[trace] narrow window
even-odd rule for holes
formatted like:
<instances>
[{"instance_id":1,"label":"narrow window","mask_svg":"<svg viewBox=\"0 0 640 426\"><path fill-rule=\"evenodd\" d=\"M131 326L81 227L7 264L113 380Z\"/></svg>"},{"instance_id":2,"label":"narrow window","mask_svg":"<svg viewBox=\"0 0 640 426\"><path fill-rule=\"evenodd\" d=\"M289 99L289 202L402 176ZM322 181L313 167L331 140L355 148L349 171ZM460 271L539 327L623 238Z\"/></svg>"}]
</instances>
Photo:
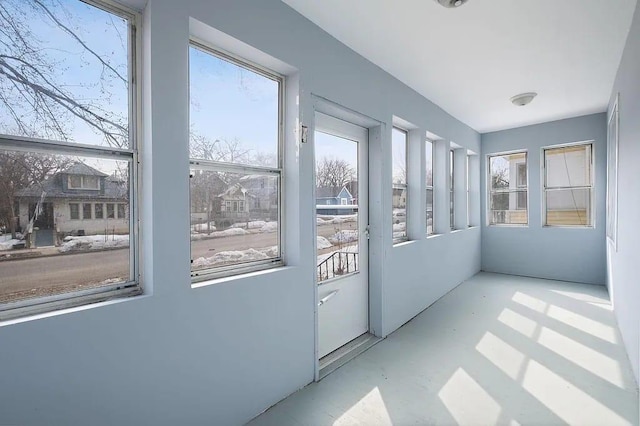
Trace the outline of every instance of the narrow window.
<instances>
[{"instance_id":1,"label":"narrow window","mask_svg":"<svg viewBox=\"0 0 640 426\"><path fill-rule=\"evenodd\" d=\"M528 218L527 200L528 196L527 171L527 155L526 151L507 153L488 156L489 182L489 225L528 225Z\"/></svg>"},{"instance_id":2,"label":"narrow window","mask_svg":"<svg viewBox=\"0 0 640 426\"><path fill-rule=\"evenodd\" d=\"M593 166L592 143L545 148L543 149L544 161L544 192L543 196L544 212L543 225L550 226L592 227L594 223L592 204L593 200Z\"/></svg>"},{"instance_id":3,"label":"narrow window","mask_svg":"<svg viewBox=\"0 0 640 426\"><path fill-rule=\"evenodd\" d=\"M102 219L104 218L103 207L104 205L101 203L96 203L94 207L95 217L95 219Z\"/></svg>"},{"instance_id":4,"label":"narrow window","mask_svg":"<svg viewBox=\"0 0 640 426\"><path fill-rule=\"evenodd\" d=\"M92 204L90 203L84 203L83 206L83 219L92 219Z\"/></svg>"},{"instance_id":5,"label":"narrow window","mask_svg":"<svg viewBox=\"0 0 640 426\"><path fill-rule=\"evenodd\" d=\"M281 198L282 170L281 135L283 78L272 72L207 47L192 41L189 51L190 107L191 274L194 280L201 280L209 277L224 276L281 265ZM216 96L210 96L214 87Z\"/></svg>"},{"instance_id":6,"label":"narrow window","mask_svg":"<svg viewBox=\"0 0 640 426\"><path fill-rule=\"evenodd\" d=\"M113 219L115 218L114 205L113 203L108 203L106 204L107 214L107 218L109 219Z\"/></svg>"},{"instance_id":7,"label":"narrow window","mask_svg":"<svg viewBox=\"0 0 640 426\"><path fill-rule=\"evenodd\" d=\"M406 156L408 135L406 131L394 127L392 131L392 216L393 222L392 227L394 243L402 242L407 240L406 220L407 214L407 158Z\"/></svg>"},{"instance_id":8,"label":"narrow window","mask_svg":"<svg viewBox=\"0 0 640 426\"><path fill-rule=\"evenodd\" d=\"M427 140L425 144L425 157L426 193L426 223L427 235L432 235L434 232L434 197L433 174L433 141Z\"/></svg>"},{"instance_id":9,"label":"narrow window","mask_svg":"<svg viewBox=\"0 0 640 426\"><path fill-rule=\"evenodd\" d=\"M122 203L118 203L120 204L117 204L117 213L118 219L126 219L126 205Z\"/></svg>"},{"instance_id":10,"label":"narrow window","mask_svg":"<svg viewBox=\"0 0 640 426\"><path fill-rule=\"evenodd\" d=\"M69 204L70 214L70 219L73 220L78 220L80 219L79 212L79 204L77 203L71 203Z\"/></svg>"},{"instance_id":11,"label":"narrow window","mask_svg":"<svg viewBox=\"0 0 640 426\"><path fill-rule=\"evenodd\" d=\"M466 175L467 179L466 184L466 188L467 210L467 226L471 228L471 214L470 191L471 178L470 171L470 155L466 155Z\"/></svg>"},{"instance_id":12,"label":"narrow window","mask_svg":"<svg viewBox=\"0 0 640 426\"><path fill-rule=\"evenodd\" d=\"M453 230L455 229L455 224L454 193L455 195L454 177L455 169L454 171L455 163L455 159L454 150L452 149L450 150L449 161L450 177L449 181L450 203L450 229Z\"/></svg>"}]
</instances>

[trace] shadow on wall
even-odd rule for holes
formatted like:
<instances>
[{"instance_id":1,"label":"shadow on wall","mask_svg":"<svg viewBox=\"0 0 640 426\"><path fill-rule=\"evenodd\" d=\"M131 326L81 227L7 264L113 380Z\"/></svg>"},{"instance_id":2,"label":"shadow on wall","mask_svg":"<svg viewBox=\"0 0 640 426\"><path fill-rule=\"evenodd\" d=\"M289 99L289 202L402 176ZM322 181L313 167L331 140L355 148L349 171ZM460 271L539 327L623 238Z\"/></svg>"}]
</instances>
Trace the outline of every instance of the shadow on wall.
<instances>
[{"instance_id":1,"label":"shadow on wall","mask_svg":"<svg viewBox=\"0 0 640 426\"><path fill-rule=\"evenodd\" d=\"M385 340L318 383L313 384L282 402L254 421L252 425L279 424L305 425L370 424L591 424L623 425L638 424L638 405L636 388L605 289L601 287L483 273L462 285Z\"/></svg>"}]
</instances>

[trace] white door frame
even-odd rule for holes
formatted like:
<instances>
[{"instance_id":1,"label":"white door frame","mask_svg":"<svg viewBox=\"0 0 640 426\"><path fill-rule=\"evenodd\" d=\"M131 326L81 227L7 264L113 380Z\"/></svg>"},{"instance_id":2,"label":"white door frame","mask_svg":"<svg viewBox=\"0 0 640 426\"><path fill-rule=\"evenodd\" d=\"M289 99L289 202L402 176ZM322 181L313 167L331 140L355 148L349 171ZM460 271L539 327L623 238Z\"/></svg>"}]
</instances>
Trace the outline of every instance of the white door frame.
<instances>
[{"instance_id":1,"label":"white door frame","mask_svg":"<svg viewBox=\"0 0 640 426\"><path fill-rule=\"evenodd\" d=\"M379 121L339 105L322 97L312 94L313 106L313 112L309 134L314 145L312 162L315 166L315 135L316 125L315 121L316 113L327 115L336 119L368 129L368 141L367 146L368 152L367 177L369 181L368 219L370 228L368 274L369 288L369 332L382 338L382 281L380 271L374 266L375 262L371 262L372 252L381 253L382 247L377 247L373 250L376 241L381 243L382 239L377 237L382 224L371 223L374 219L378 222L382 212L372 211L372 194L374 200L380 199L382 195L377 193L382 188L371 188L371 176L379 177L380 173L373 173L382 156L376 154L382 151L383 136L385 132L385 124ZM317 274L314 268L313 292L314 296L314 361L314 381L319 380L320 367L318 353L319 355L319 323ZM313 177L313 213L314 221L316 216L315 205L315 168L314 166ZM314 257L318 254L315 245L317 241L317 227L313 226ZM372 275L374 268L380 277L376 277ZM376 155L372 156L372 151L375 151Z\"/></svg>"}]
</instances>

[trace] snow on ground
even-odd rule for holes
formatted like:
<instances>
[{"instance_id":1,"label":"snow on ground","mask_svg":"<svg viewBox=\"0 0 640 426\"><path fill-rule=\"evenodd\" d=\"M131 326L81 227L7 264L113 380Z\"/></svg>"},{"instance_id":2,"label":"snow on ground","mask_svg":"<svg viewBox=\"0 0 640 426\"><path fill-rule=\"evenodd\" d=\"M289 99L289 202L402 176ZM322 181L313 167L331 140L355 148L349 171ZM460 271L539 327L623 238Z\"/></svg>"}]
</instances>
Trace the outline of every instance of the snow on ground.
<instances>
[{"instance_id":1,"label":"snow on ground","mask_svg":"<svg viewBox=\"0 0 640 426\"><path fill-rule=\"evenodd\" d=\"M204 239L215 238L219 238L233 236L242 236L250 233L244 229L240 228L229 228L222 231L216 231L209 234L205 233L200 234L192 233L191 238L192 241Z\"/></svg>"},{"instance_id":2,"label":"snow on ground","mask_svg":"<svg viewBox=\"0 0 640 426\"><path fill-rule=\"evenodd\" d=\"M191 232L203 232L216 231L217 229L214 225L214 224L213 220L212 222L211 220L209 228L206 222L204 223L200 223L191 225Z\"/></svg>"},{"instance_id":3,"label":"snow on ground","mask_svg":"<svg viewBox=\"0 0 640 426\"><path fill-rule=\"evenodd\" d=\"M340 230L335 234L328 239L332 244L348 243L358 241L358 231L354 230Z\"/></svg>"},{"instance_id":4,"label":"snow on ground","mask_svg":"<svg viewBox=\"0 0 640 426\"><path fill-rule=\"evenodd\" d=\"M402 222L400 223L394 223L393 225L393 229L394 233L396 232L405 231L406 229L406 222Z\"/></svg>"},{"instance_id":5,"label":"snow on ground","mask_svg":"<svg viewBox=\"0 0 640 426\"><path fill-rule=\"evenodd\" d=\"M317 236L317 248L318 250L325 249L331 247L332 247L332 243L326 238L321 236Z\"/></svg>"},{"instance_id":6,"label":"snow on ground","mask_svg":"<svg viewBox=\"0 0 640 426\"><path fill-rule=\"evenodd\" d=\"M93 235L89 236L69 236L65 237L62 244L57 250L62 253L80 251L100 250L109 248L128 247L129 245L129 235Z\"/></svg>"},{"instance_id":7,"label":"snow on ground","mask_svg":"<svg viewBox=\"0 0 640 426\"><path fill-rule=\"evenodd\" d=\"M9 239L3 239L1 238L5 236L0 236L0 251L12 250L13 246L13 245L18 243L22 240L15 239L11 239L11 235L10 234L8 235Z\"/></svg>"},{"instance_id":8,"label":"snow on ground","mask_svg":"<svg viewBox=\"0 0 640 426\"><path fill-rule=\"evenodd\" d=\"M234 228L255 229L258 229L264 227L267 222L259 220L257 221L243 222L239 222L232 225L231 227Z\"/></svg>"},{"instance_id":9,"label":"snow on ground","mask_svg":"<svg viewBox=\"0 0 640 426\"><path fill-rule=\"evenodd\" d=\"M317 215L317 225L338 224L348 222L356 222L359 215L355 214L356 215Z\"/></svg>"},{"instance_id":10,"label":"snow on ground","mask_svg":"<svg viewBox=\"0 0 640 426\"><path fill-rule=\"evenodd\" d=\"M257 249L251 248L246 250L236 251L225 251L217 253L211 257L201 257L194 260L193 265L194 268L198 268L216 266L262 260L278 257L278 249L276 245L271 247Z\"/></svg>"},{"instance_id":11,"label":"snow on ground","mask_svg":"<svg viewBox=\"0 0 640 426\"><path fill-rule=\"evenodd\" d=\"M402 209L397 208L393 209L393 216L396 217L405 217L406 215L406 209Z\"/></svg>"},{"instance_id":12,"label":"snow on ground","mask_svg":"<svg viewBox=\"0 0 640 426\"><path fill-rule=\"evenodd\" d=\"M278 226L277 222L267 222L260 228L260 232L264 233L271 232L276 232L277 230L277 226Z\"/></svg>"}]
</instances>

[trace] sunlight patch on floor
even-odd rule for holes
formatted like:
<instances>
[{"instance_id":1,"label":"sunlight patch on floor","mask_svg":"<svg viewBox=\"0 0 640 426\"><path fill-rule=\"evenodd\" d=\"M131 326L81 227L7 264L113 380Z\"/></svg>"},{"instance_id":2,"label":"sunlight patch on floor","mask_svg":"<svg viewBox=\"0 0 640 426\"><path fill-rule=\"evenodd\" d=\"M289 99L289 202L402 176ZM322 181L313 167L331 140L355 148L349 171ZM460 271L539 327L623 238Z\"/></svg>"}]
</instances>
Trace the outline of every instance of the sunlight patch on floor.
<instances>
[{"instance_id":1,"label":"sunlight patch on floor","mask_svg":"<svg viewBox=\"0 0 640 426\"><path fill-rule=\"evenodd\" d=\"M527 337L532 338L534 337L534 334L538 328L538 324L533 320L513 311L508 308L504 308L498 317L498 320L504 324Z\"/></svg>"},{"instance_id":2,"label":"sunlight patch on floor","mask_svg":"<svg viewBox=\"0 0 640 426\"><path fill-rule=\"evenodd\" d=\"M385 405L383 398L377 386L349 409L333 423L334 426L353 425L355 419L366 419L376 425L385 426L392 426L393 424Z\"/></svg>"},{"instance_id":3,"label":"sunlight patch on floor","mask_svg":"<svg viewBox=\"0 0 640 426\"><path fill-rule=\"evenodd\" d=\"M572 327L611 343L617 343L616 334L614 328L607 325L569 310L554 305L550 305L547 314L551 318L558 320Z\"/></svg>"},{"instance_id":4,"label":"sunlight patch on floor","mask_svg":"<svg viewBox=\"0 0 640 426\"><path fill-rule=\"evenodd\" d=\"M523 379L522 387L530 393L556 415L569 424L582 425L598 424L610 426L621 425L632 425L628 421L590 395L538 362L529 360Z\"/></svg>"},{"instance_id":5,"label":"sunlight patch on floor","mask_svg":"<svg viewBox=\"0 0 640 426\"><path fill-rule=\"evenodd\" d=\"M462 368L458 368L447 382L442 388L438 394L439 398L459 425L496 424L500 416L502 409L500 405Z\"/></svg>"},{"instance_id":6,"label":"sunlight patch on floor","mask_svg":"<svg viewBox=\"0 0 640 426\"><path fill-rule=\"evenodd\" d=\"M524 354L490 332L486 332L476 347L476 350L488 359L492 363L512 379L517 380L521 372L526 358Z\"/></svg>"}]
</instances>

